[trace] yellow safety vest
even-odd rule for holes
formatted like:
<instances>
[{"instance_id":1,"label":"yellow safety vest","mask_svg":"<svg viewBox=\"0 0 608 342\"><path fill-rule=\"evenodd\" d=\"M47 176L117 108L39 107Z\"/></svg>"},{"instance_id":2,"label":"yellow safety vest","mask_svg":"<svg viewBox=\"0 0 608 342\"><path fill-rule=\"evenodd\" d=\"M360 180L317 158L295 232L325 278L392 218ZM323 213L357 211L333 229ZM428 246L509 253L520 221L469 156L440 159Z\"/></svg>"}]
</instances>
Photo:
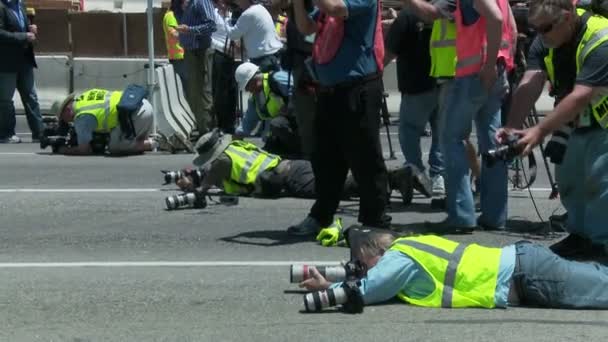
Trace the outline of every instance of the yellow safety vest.
<instances>
[{"instance_id":1,"label":"yellow safety vest","mask_svg":"<svg viewBox=\"0 0 608 342\"><path fill-rule=\"evenodd\" d=\"M589 54L602 43L608 40L608 19L597 15L591 15L587 21L587 26L582 38L578 45L576 53L576 72L579 73L585 59ZM608 128L608 96L604 93L594 98L584 111L579 117L578 122L580 128L591 125L591 113L600 126L605 129ZM554 49L549 49L548 55L544 58L544 62L549 80L553 87L556 87L555 68L553 63ZM577 13L581 16L586 12L582 9L577 9Z\"/></svg>"},{"instance_id":2,"label":"yellow safety vest","mask_svg":"<svg viewBox=\"0 0 608 342\"><path fill-rule=\"evenodd\" d=\"M434 20L430 41L430 47L431 65L430 76L435 78L446 77L455 77L455 72L457 59L456 46L456 24L446 19Z\"/></svg>"},{"instance_id":3,"label":"yellow safety vest","mask_svg":"<svg viewBox=\"0 0 608 342\"><path fill-rule=\"evenodd\" d=\"M167 55L169 60L180 60L184 58L184 51L183 47L179 44L179 38L174 36L170 34L171 30L175 30L178 25L178 23L173 11L167 11L163 18L163 28L165 39L167 51Z\"/></svg>"},{"instance_id":4,"label":"yellow safety vest","mask_svg":"<svg viewBox=\"0 0 608 342\"><path fill-rule=\"evenodd\" d=\"M277 166L281 160L281 157L265 152L255 145L247 142L237 140L231 142L224 152L231 159L232 165L230 178L223 181L224 191L229 194L247 194L251 192L251 187L254 183L260 173Z\"/></svg>"},{"instance_id":5,"label":"yellow safety vest","mask_svg":"<svg viewBox=\"0 0 608 342\"><path fill-rule=\"evenodd\" d=\"M401 299L414 305L429 307L446 307L451 308L472 307L495 308L495 296L501 253L501 249L484 247L474 244L463 244L432 235L411 237L397 239L389 249L399 251L411 258L431 277L435 286L433 292L424 298L418 299L410 298L402 291L397 296Z\"/></svg>"},{"instance_id":6,"label":"yellow safety vest","mask_svg":"<svg viewBox=\"0 0 608 342\"><path fill-rule=\"evenodd\" d=\"M271 73L263 73L263 91L254 96L254 101L256 108L257 113L261 120L266 120L271 119L276 117L280 114L281 110L285 104L285 102L282 97L272 92L269 79Z\"/></svg>"},{"instance_id":7,"label":"yellow safety vest","mask_svg":"<svg viewBox=\"0 0 608 342\"><path fill-rule=\"evenodd\" d=\"M103 133L108 133L115 127L118 125L118 111L117 106L122 96L122 92L118 91L110 91L102 89L91 89L81 94L74 100L73 107L75 118L82 115L93 115L97 121L97 127L94 132Z\"/></svg>"},{"instance_id":8,"label":"yellow safety vest","mask_svg":"<svg viewBox=\"0 0 608 342\"><path fill-rule=\"evenodd\" d=\"M280 37L284 36L288 18L285 16L279 15L275 24L275 30L278 36Z\"/></svg>"}]
</instances>

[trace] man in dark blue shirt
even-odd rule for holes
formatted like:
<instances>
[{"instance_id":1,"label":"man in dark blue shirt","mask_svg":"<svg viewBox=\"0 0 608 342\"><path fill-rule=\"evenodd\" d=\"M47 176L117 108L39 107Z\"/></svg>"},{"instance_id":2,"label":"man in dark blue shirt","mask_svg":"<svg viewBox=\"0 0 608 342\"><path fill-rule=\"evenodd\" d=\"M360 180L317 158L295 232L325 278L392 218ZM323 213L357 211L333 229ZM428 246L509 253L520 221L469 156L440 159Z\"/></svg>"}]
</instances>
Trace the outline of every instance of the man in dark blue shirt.
<instances>
[{"instance_id":1,"label":"man in dark blue shirt","mask_svg":"<svg viewBox=\"0 0 608 342\"><path fill-rule=\"evenodd\" d=\"M317 199L308 216L299 224L288 229L288 233L295 235L311 235L331 225L342 195L343 185L349 169L360 187L360 203L359 220L364 226L387 227L390 223L390 216L386 215L388 176L382 153L379 134L379 116L383 95L382 76L383 40L380 28L379 3L375 0L320 0L316 2L317 9L310 14L305 9L304 0L294 0L296 23L300 32L305 35L316 33L310 70L320 85L317 90L317 104L314 127L315 135L311 161L315 175Z\"/></svg>"},{"instance_id":2,"label":"man in dark blue shirt","mask_svg":"<svg viewBox=\"0 0 608 342\"><path fill-rule=\"evenodd\" d=\"M179 24L177 29L180 34L180 41L185 51L184 59L188 75L186 96L197 122L197 130L201 136L209 130L212 123L211 109L212 105L211 92L211 80L209 67L212 56L210 47L211 43L211 35L216 29L214 8L210 0L184 0L182 11L176 14Z\"/></svg>"},{"instance_id":3,"label":"man in dark blue shirt","mask_svg":"<svg viewBox=\"0 0 608 342\"><path fill-rule=\"evenodd\" d=\"M22 140L14 134L16 125L14 104L12 99L16 89L17 89L21 97L32 136L33 141L38 140L42 125L42 119L40 112L37 95L34 85L34 75L33 70L36 66L33 47L33 43L37 38L37 25L31 25L27 17L25 8L20 0L0 0L0 52L0 100L0 143L18 143Z\"/></svg>"}]
</instances>

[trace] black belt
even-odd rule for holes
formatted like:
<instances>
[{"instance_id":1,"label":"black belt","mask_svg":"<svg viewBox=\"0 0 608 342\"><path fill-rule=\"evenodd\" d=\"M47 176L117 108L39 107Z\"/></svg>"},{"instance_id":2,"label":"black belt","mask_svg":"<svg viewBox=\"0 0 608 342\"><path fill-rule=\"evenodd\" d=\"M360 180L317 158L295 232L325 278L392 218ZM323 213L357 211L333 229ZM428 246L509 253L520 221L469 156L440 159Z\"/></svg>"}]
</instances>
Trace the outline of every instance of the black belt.
<instances>
[{"instance_id":1,"label":"black belt","mask_svg":"<svg viewBox=\"0 0 608 342\"><path fill-rule=\"evenodd\" d=\"M374 73L365 76L338 83L334 85L330 86L319 86L318 90L322 93L330 93L341 90L355 87L381 78L383 74L379 73Z\"/></svg>"}]
</instances>

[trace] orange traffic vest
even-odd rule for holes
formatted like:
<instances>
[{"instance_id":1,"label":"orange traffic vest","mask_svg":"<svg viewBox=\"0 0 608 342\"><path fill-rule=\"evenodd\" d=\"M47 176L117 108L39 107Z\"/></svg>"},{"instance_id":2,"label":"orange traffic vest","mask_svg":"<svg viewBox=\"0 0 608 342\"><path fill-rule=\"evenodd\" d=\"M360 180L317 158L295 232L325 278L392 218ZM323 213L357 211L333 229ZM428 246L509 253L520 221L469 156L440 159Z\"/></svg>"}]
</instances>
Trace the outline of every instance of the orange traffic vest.
<instances>
[{"instance_id":1,"label":"orange traffic vest","mask_svg":"<svg viewBox=\"0 0 608 342\"><path fill-rule=\"evenodd\" d=\"M463 23L460 0L457 0L457 6L455 14L456 30L456 48L457 54L456 77L462 77L478 73L485 63L487 58L486 54L487 46L486 19L482 16L473 25L465 26ZM504 60L507 71L513 70L514 64L514 44L513 29L511 25L509 5L508 0L496 0L501 11L503 19L502 26L502 35L498 57Z\"/></svg>"}]
</instances>

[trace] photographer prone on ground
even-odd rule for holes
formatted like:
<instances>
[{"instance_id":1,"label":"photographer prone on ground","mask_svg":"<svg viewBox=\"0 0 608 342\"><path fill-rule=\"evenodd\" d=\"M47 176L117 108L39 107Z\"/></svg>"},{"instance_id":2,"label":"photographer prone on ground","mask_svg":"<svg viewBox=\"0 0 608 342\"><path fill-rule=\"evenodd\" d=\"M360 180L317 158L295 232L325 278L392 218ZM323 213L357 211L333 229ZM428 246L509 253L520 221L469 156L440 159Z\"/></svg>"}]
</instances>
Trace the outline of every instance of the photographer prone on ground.
<instances>
[{"instance_id":1,"label":"photographer prone on ground","mask_svg":"<svg viewBox=\"0 0 608 342\"><path fill-rule=\"evenodd\" d=\"M68 145L59 147L54 153L70 155L90 155L94 152L91 146L95 134L106 134L108 138L107 149L110 154L117 154L121 155L138 154L148 151L152 151L155 147L159 147L159 142L148 138L153 128L153 109L151 104L145 99L143 94L126 97L123 102L123 91L113 91L102 89L90 89L79 94L73 93L61 102L56 102L53 106L56 110L56 115L62 123L73 125L77 143L73 146ZM126 91L131 92L134 88L128 87ZM163 144L163 150L167 145Z\"/></svg>"},{"instance_id":2,"label":"photographer prone on ground","mask_svg":"<svg viewBox=\"0 0 608 342\"><path fill-rule=\"evenodd\" d=\"M523 241L500 248L491 248L473 244L464 244L431 235L396 238L391 234L374 234L359 245L353 253L364 266L365 276L355 282L355 290L352 281L346 286L340 282L330 283L317 269L311 268L311 276L298 285L311 291L322 291L305 295L305 311L319 311L325 307L342 303L352 305L357 312L363 311L361 306L385 302L396 297L407 303L421 307L450 308L476 307L481 308L505 308L509 306L526 306L571 309L608 309L608 267L586 263L569 261L559 257L544 246Z\"/></svg>"},{"instance_id":3,"label":"photographer prone on ground","mask_svg":"<svg viewBox=\"0 0 608 342\"><path fill-rule=\"evenodd\" d=\"M608 210L608 130L608 97L606 91L608 84L608 35L603 34L608 28L608 19L574 7L570 0L539 0L530 3L529 22L538 34L529 51L527 69L514 94L512 107L508 116L506 128L498 131L496 137L503 142L509 134L519 135L518 147L527 155L549 134L567 124L575 128L568 140L562 163L556 167L556 178L559 186L561 202L568 211L566 229L571 235L551 247L554 252L560 256L582 259L592 259L605 256L608 239ZM556 107L536 126L523 130L518 130L540 95L548 79L559 101Z\"/></svg>"}]
</instances>

